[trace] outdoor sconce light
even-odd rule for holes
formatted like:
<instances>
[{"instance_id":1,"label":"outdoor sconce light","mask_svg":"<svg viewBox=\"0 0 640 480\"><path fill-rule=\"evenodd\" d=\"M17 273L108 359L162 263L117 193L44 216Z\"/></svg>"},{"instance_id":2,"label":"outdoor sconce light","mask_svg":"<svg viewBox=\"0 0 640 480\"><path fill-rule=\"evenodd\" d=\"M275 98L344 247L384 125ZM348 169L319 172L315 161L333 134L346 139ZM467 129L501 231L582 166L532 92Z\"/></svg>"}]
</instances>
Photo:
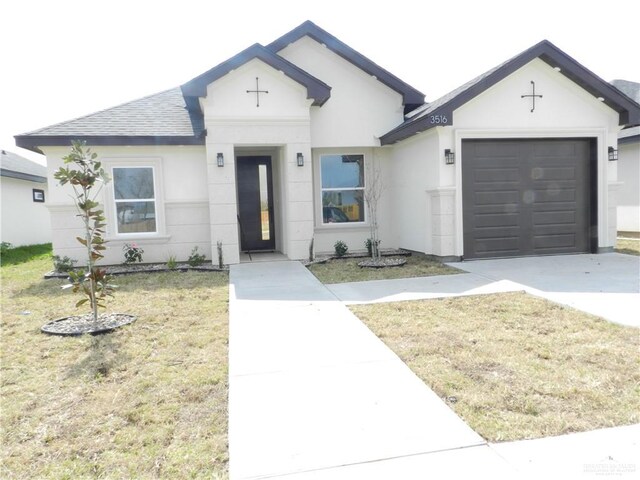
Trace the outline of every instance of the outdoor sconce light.
<instances>
[{"instance_id":1,"label":"outdoor sconce light","mask_svg":"<svg viewBox=\"0 0 640 480\"><path fill-rule=\"evenodd\" d=\"M297 166L300 167L304 166L304 158L302 153L298 151L297 156Z\"/></svg>"},{"instance_id":2,"label":"outdoor sconce light","mask_svg":"<svg viewBox=\"0 0 640 480\"><path fill-rule=\"evenodd\" d=\"M445 160L445 164L450 165L454 164L455 162L455 152L454 152L449 149L445 149L444 152Z\"/></svg>"},{"instance_id":3,"label":"outdoor sconce light","mask_svg":"<svg viewBox=\"0 0 640 480\"><path fill-rule=\"evenodd\" d=\"M609 148L608 146L608 160L611 161L617 161L618 159L618 150L610 146Z\"/></svg>"},{"instance_id":4,"label":"outdoor sconce light","mask_svg":"<svg viewBox=\"0 0 640 480\"><path fill-rule=\"evenodd\" d=\"M219 152L218 154L217 152L217 166L219 167L223 167L224 165L224 158L223 153Z\"/></svg>"}]
</instances>

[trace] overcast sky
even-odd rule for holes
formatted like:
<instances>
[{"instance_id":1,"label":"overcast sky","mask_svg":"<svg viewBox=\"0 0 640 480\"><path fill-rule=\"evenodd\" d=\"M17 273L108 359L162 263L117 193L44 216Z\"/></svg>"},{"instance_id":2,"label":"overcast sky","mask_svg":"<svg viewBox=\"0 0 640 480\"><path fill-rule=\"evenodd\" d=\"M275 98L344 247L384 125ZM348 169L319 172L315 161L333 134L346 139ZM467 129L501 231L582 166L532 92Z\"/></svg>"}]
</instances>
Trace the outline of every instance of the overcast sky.
<instances>
[{"instance_id":1,"label":"overcast sky","mask_svg":"<svg viewBox=\"0 0 640 480\"><path fill-rule=\"evenodd\" d=\"M386 0L325 0L314 2L302 0L154 0L2 0L0 8L0 147L37 160L40 156L16 147L13 136L110 107L182 84L255 43L267 44L305 21L310 20L425 94L429 102L545 38L607 81L618 78L640 82L640 0L510 0Z\"/></svg>"}]
</instances>

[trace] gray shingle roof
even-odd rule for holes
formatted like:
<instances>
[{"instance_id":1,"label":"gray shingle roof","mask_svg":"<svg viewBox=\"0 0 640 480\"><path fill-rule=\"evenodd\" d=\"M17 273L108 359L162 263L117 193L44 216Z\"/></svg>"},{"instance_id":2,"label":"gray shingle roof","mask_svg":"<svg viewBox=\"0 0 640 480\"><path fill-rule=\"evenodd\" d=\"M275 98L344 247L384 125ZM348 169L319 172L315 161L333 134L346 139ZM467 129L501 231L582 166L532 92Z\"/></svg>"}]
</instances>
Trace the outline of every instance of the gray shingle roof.
<instances>
[{"instance_id":1,"label":"gray shingle roof","mask_svg":"<svg viewBox=\"0 0 640 480\"><path fill-rule=\"evenodd\" d=\"M16 178L33 181L41 183L46 183L47 169L43 166L9 151L1 150L0 153L0 176Z\"/></svg>"},{"instance_id":2,"label":"gray shingle roof","mask_svg":"<svg viewBox=\"0 0 640 480\"><path fill-rule=\"evenodd\" d=\"M640 103L640 83L626 80L617 79L610 82L619 90L632 99L637 103Z\"/></svg>"},{"instance_id":3,"label":"gray shingle roof","mask_svg":"<svg viewBox=\"0 0 640 480\"><path fill-rule=\"evenodd\" d=\"M187 110L180 88L176 87L162 92L151 95L91 114L26 133L20 136L151 136L157 137L170 136L197 136L202 133L202 123L194 123Z\"/></svg>"}]
</instances>

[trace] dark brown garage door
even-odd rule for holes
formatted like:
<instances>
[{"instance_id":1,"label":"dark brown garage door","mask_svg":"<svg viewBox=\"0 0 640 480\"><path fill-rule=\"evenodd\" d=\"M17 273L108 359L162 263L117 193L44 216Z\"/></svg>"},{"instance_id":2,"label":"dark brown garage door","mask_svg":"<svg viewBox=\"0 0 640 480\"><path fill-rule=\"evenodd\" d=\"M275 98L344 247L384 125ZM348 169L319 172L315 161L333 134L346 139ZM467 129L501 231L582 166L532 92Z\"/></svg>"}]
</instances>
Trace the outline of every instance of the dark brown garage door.
<instances>
[{"instance_id":1,"label":"dark brown garage door","mask_svg":"<svg viewBox=\"0 0 640 480\"><path fill-rule=\"evenodd\" d=\"M589 167L590 143L589 139L545 139L541 140L472 140L462 142L462 161L464 258L485 258L590 252L590 171Z\"/></svg>"}]
</instances>

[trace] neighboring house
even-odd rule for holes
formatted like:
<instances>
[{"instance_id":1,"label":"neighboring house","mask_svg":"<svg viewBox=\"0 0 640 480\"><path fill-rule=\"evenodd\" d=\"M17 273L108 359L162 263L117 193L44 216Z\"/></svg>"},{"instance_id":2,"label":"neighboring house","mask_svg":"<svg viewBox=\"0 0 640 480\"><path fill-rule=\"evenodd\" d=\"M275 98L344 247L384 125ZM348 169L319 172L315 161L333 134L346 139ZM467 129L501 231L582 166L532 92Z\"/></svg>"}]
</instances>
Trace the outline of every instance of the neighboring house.
<instances>
[{"instance_id":1,"label":"neighboring house","mask_svg":"<svg viewBox=\"0 0 640 480\"><path fill-rule=\"evenodd\" d=\"M449 259L611 251L616 239L616 162L608 162L608 147L616 147L620 128L640 124L640 106L545 40L432 103L424 103L424 95L309 21L266 46L256 44L183 85L91 115L16 136L17 145L47 154L50 172L57 170L73 139L85 140L98 154L114 178L103 197L112 247L134 240L145 248L145 261L166 261L171 254L184 259L195 245L214 258L218 242L222 242L225 263L239 263L241 250L278 250L292 259L306 258L312 238L317 252L332 252L335 241L344 240L352 250L363 249L370 232L364 193L376 168L385 182L378 208L379 237L383 247L401 247ZM66 190L50 184L54 250L59 254L80 257L81 249L74 239L74 212ZM105 261L118 264L122 259L120 248L110 248Z\"/></svg>"},{"instance_id":2,"label":"neighboring house","mask_svg":"<svg viewBox=\"0 0 640 480\"><path fill-rule=\"evenodd\" d=\"M15 246L47 243L51 242L51 225L50 216L46 206L48 199L47 168L11 152L0 150L0 173L1 221L0 238L2 242L8 242Z\"/></svg>"},{"instance_id":3,"label":"neighboring house","mask_svg":"<svg viewBox=\"0 0 640 480\"><path fill-rule=\"evenodd\" d=\"M618 138L618 178L621 183L619 188L617 212L618 232L640 232L640 126L634 126L621 131ZM638 103L640 103L640 83L622 80L612 80L613 85Z\"/></svg>"}]
</instances>

